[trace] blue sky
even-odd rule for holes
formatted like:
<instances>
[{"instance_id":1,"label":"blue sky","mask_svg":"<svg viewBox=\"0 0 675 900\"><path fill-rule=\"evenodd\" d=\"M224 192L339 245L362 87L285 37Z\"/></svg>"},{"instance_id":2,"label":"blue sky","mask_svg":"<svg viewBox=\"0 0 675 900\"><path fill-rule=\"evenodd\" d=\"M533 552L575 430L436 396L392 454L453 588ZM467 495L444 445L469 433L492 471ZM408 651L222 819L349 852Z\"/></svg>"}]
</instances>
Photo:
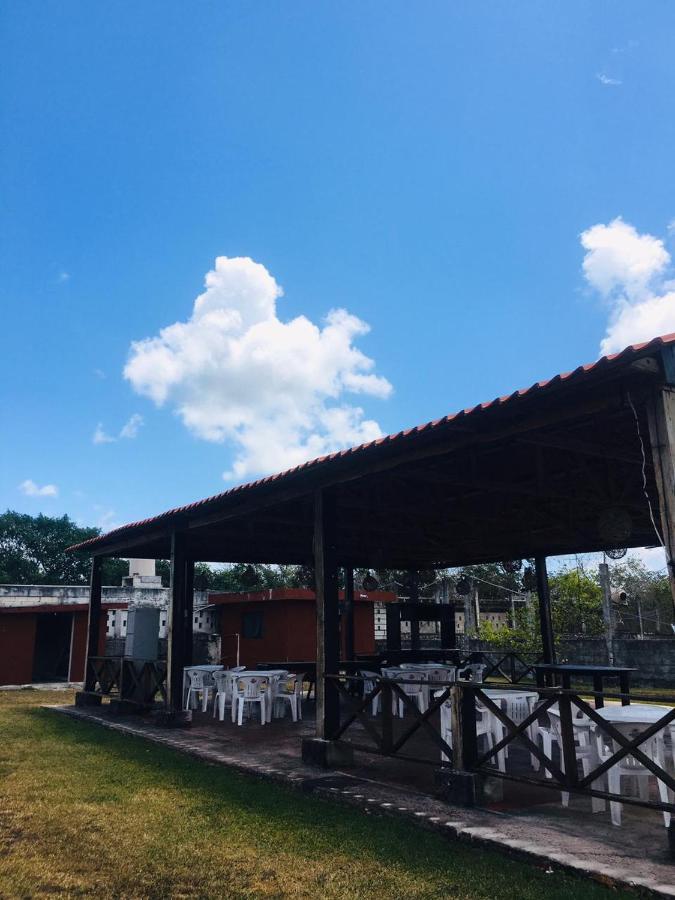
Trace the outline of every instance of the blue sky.
<instances>
[{"instance_id":1,"label":"blue sky","mask_svg":"<svg viewBox=\"0 0 675 900\"><path fill-rule=\"evenodd\" d=\"M301 2L56 2L4 4L1 15L0 282L5 336L0 357L4 434L0 470L1 506L29 512L69 513L79 521L108 527L204 496L311 451L415 424L552 375L644 335L639 329L675 330L675 296L672 292L675 56L672 52L675 7L670 3ZM295 373L293 353L305 327L315 355ZM199 294L217 319L204 320L193 305ZM244 321L254 300L261 307L252 332ZM188 324L162 338L159 333L176 322ZM212 270L212 291L204 293L204 278ZM325 322L335 309L351 316ZM280 408L269 402L279 384Z\"/></svg>"}]
</instances>

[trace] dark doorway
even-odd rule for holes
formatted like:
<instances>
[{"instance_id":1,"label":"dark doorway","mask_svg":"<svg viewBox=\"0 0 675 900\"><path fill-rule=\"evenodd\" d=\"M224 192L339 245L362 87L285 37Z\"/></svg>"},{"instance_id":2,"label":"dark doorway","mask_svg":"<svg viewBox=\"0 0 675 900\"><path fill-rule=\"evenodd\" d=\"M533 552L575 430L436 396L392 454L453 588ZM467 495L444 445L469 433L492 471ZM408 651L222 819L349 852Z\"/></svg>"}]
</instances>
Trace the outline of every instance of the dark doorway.
<instances>
[{"instance_id":1,"label":"dark doorway","mask_svg":"<svg viewBox=\"0 0 675 900\"><path fill-rule=\"evenodd\" d=\"M33 665L33 682L44 682L67 681L69 676L69 667L73 618L71 613L42 613L37 615L35 646Z\"/></svg>"}]
</instances>

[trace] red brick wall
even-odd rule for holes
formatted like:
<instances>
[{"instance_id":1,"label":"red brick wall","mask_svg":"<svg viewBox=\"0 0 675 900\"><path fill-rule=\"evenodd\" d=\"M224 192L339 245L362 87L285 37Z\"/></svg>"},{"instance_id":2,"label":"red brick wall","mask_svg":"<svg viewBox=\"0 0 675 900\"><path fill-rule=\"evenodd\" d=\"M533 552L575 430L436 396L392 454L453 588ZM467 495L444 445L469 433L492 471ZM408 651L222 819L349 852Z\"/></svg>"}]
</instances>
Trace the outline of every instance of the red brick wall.
<instances>
[{"instance_id":1,"label":"red brick wall","mask_svg":"<svg viewBox=\"0 0 675 900\"><path fill-rule=\"evenodd\" d=\"M26 614L24 615L0 615L0 684L20 684L31 683L32 675L36 625L36 614Z\"/></svg>"}]
</instances>

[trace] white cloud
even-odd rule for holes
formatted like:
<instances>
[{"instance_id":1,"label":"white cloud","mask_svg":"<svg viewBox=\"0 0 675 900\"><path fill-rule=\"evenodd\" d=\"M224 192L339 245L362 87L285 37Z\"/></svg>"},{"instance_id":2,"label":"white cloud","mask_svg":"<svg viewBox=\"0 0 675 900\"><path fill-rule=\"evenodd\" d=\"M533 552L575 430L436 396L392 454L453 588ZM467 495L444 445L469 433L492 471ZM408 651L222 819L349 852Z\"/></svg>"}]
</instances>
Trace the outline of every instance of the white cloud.
<instances>
[{"instance_id":1,"label":"white cloud","mask_svg":"<svg viewBox=\"0 0 675 900\"><path fill-rule=\"evenodd\" d=\"M53 484L47 484L39 487L32 479L26 479L17 487L21 492L27 496L34 497L58 497L58 487Z\"/></svg>"},{"instance_id":2,"label":"white cloud","mask_svg":"<svg viewBox=\"0 0 675 900\"><path fill-rule=\"evenodd\" d=\"M666 569L666 561L665 552L662 547L652 547L648 548L636 548L628 551L628 558L633 558L637 559L644 564L647 569L651 571L662 571Z\"/></svg>"},{"instance_id":3,"label":"white cloud","mask_svg":"<svg viewBox=\"0 0 675 900\"><path fill-rule=\"evenodd\" d=\"M93 509L97 516L95 524L104 532L110 531L120 526L120 524L117 520L117 518L115 510L111 508L106 508L100 505L94 504Z\"/></svg>"},{"instance_id":4,"label":"white cloud","mask_svg":"<svg viewBox=\"0 0 675 900\"><path fill-rule=\"evenodd\" d=\"M125 439L133 439L137 437L140 428L143 424L143 419L141 415L136 413L132 415L124 425L119 433L119 437Z\"/></svg>"},{"instance_id":5,"label":"white cloud","mask_svg":"<svg viewBox=\"0 0 675 900\"><path fill-rule=\"evenodd\" d=\"M584 275L589 285L600 294L609 307L609 322L605 337L601 343L601 353L606 354L618 351L631 344L675 331L675 287L667 277L671 258L662 240L649 234L641 234L631 225L619 217L607 224L594 225L581 234L581 243L586 251L582 267Z\"/></svg>"},{"instance_id":6,"label":"white cloud","mask_svg":"<svg viewBox=\"0 0 675 900\"><path fill-rule=\"evenodd\" d=\"M619 86L623 83L620 79L614 78L607 75L604 73L600 72L595 74L597 79L603 86L615 87L613 86Z\"/></svg>"},{"instance_id":7,"label":"white cloud","mask_svg":"<svg viewBox=\"0 0 675 900\"><path fill-rule=\"evenodd\" d=\"M203 440L232 443L236 448L236 459L224 478L242 478L291 466L313 457L381 436L379 423L367 418L362 408L345 401L345 395L356 394L386 398L393 389L388 381L374 373L374 362L354 346L355 340L369 331L368 325L343 309L330 310L321 328L302 315L285 323L277 315L276 302L284 292L264 266L248 258L217 257L214 269L206 274L205 291L195 299L190 319L164 327L157 336L133 342L124 374L137 392L151 398L158 407L169 403L192 433Z\"/></svg>"},{"instance_id":8,"label":"white cloud","mask_svg":"<svg viewBox=\"0 0 675 900\"><path fill-rule=\"evenodd\" d=\"M92 442L97 445L115 442L120 439L133 439L137 437L140 428L143 424L143 417L137 413L132 415L122 427L119 433L116 437L105 432L102 423L99 422L92 437Z\"/></svg>"},{"instance_id":9,"label":"white cloud","mask_svg":"<svg viewBox=\"0 0 675 900\"><path fill-rule=\"evenodd\" d=\"M99 421L92 437L92 442L97 445L114 442L116 439L104 431L102 424Z\"/></svg>"}]
</instances>

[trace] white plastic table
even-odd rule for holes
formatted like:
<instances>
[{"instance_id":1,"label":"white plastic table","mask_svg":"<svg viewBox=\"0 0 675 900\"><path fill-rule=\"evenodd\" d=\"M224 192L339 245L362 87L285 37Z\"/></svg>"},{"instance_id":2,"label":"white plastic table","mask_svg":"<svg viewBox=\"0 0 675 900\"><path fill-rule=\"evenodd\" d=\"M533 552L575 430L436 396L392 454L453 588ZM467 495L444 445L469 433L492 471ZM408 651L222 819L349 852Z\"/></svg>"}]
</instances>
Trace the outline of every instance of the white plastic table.
<instances>
[{"instance_id":1,"label":"white plastic table","mask_svg":"<svg viewBox=\"0 0 675 900\"><path fill-rule=\"evenodd\" d=\"M281 678L289 674L289 670L283 669L251 670L245 668L243 671L236 673L236 677L249 676L264 678L268 678L267 699L267 722L271 721L275 692L275 678Z\"/></svg>"},{"instance_id":2,"label":"white plastic table","mask_svg":"<svg viewBox=\"0 0 675 900\"><path fill-rule=\"evenodd\" d=\"M674 707L663 705L639 704L621 705L612 703L596 710L597 714L610 723L623 735L630 739L636 738L640 733L666 715ZM675 720L667 724L651 738L641 744L638 748L665 771L666 765L666 757L668 750L665 740L665 733L670 731L670 752L675 762ZM656 777L660 797L662 801L672 802L672 796L666 784L657 776L649 772L650 777ZM611 803L609 807L613 809L612 820L614 824L621 824L620 804ZM663 810L664 824L668 827L671 821L671 814ZM626 761L625 756L623 761L619 761L612 769L617 768L620 773ZM611 743L614 753L620 749L618 742L612 739ZM607 773L610 780L610 792L612 770Z\"/></svg>"},{"instance_id":3,"label":"white plastic table","mask_svg":"<svg viewBox=\"0 0 675 900\"><path fill-rule=\"evenodd\" d=\"M612 724L635 724L650 725L662 718L672 707L664 705L656 705L635 703L625 706L613 703L596 710L597 714ZM671 725L675 727L675 720ZM664 727L672 727L668 725Z\"/></svg>"}]
</instances>

